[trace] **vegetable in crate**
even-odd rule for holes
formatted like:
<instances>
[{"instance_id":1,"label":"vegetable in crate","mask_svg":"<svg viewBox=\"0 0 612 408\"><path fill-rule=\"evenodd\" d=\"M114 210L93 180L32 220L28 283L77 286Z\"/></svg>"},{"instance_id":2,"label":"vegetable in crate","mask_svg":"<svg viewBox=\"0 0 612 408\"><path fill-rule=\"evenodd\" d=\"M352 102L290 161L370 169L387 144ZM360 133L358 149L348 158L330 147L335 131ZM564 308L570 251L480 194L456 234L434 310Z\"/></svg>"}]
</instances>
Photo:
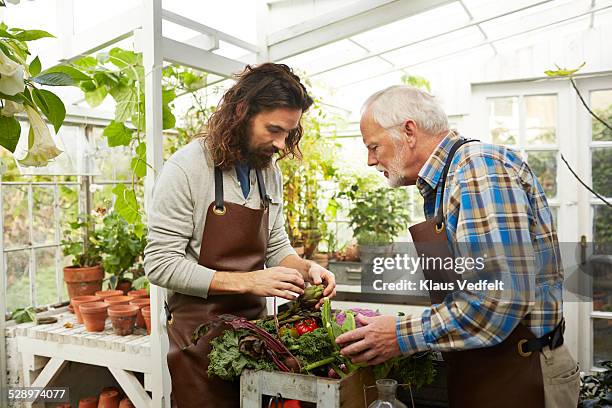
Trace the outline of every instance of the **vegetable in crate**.
<instances>
[{"instance_id":1,"label":"vegetable in crate","mask_svg":"<svg viewBox=\"0 0 612 408\"><path fill-rule=\"evenodd\" d=\"M194 333L193 342L205 333L210 324L224 324L231 327L211 342L212 350L209 356L210 363L208 369L210 375L215 375L226 380L236 379L244 369L293 372L326 376L332 378L342 378L361 367L339 353L339 348L335 341L338 336L357 327L356 314L374 316L379 313L370 310L357 308L345 311L332 311L330 299L324 299L321 310L313 309L322 297L322 286L312 286L307 288L304 295L290 304L287 310L277 315L251 322L235 316L223 315L215 322L200 326ZM374 367L374 373L377 378L387 377L396 379L400 382L413 384L414 389L426 383L430 383L435 375L431 355L427 353L418 358L408 357L399 357Z\"/></svg>"}]
</instances>

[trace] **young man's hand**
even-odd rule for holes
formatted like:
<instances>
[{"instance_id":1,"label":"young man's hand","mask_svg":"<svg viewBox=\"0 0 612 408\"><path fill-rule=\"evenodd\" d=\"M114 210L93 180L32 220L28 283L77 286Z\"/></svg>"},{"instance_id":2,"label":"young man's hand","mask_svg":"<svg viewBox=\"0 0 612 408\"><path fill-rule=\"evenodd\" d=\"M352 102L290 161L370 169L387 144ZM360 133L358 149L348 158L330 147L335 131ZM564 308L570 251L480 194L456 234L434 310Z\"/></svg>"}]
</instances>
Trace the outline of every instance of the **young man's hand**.
<instances>
[{"instance_id":1,"label":"young man's hand","mask_svg":"<svg viewBox=\"0 0 612 408\"><path fill-rule=\"evenodd\" d=\"M308 261L310 265L307 274L306 280L315 285L323 284L325 288L324 287L323 297L333 298L336 294L336 285L335 278L334 274L330 271L324 268L315 262L311 261ZM315 307L318 309L323 303L323 298Z\"/></svg>"}]
</instances>

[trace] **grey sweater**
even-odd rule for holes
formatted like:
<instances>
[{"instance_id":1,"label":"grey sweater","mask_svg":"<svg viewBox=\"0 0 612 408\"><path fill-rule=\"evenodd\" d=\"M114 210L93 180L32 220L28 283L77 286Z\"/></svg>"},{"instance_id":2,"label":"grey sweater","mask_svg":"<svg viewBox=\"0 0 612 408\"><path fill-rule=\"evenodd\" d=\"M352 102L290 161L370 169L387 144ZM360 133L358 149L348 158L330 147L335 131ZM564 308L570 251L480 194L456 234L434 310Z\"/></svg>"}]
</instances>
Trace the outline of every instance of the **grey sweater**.
<instances>
[{"instance_id":1,"label":"grey sweater","mask_svg":"<svg viewBox=\"0 0 612 408\"><path fill-rule=\"evenodd\" d=\"M209 286L215 271L198 264L202 236L208 207L214 200L214 169L211 156L200 139L196 139L179 150L166 161L154 187L153 197L148 216L148 243L145 249L144 265L146 273L151 283L170 290L194 296L207 297ZM281 174L276 164L262 171L267 191L272 200L269 216L269 241L266 254L266 266L276 266L287 256L296 253L290 245L285 229L282 202L282 183ZM223 173L225 200L255 208L260 208L260 199L255 172L251 172L250 177L251 188L249 196L245 199L236 176L235 169L231 169Z\"/></svg>"}]
</instances>

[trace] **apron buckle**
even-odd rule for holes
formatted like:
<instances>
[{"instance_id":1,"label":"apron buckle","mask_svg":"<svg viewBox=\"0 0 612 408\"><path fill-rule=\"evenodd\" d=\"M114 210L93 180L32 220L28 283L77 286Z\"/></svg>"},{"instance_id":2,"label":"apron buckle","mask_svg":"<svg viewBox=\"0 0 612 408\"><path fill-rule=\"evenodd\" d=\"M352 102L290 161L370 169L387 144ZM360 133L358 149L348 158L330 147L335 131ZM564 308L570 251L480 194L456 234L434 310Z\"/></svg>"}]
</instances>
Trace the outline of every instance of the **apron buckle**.
<instances>
[{"instance_id":1,"label":"apron buckle","mask_svg":"<svg viewBox=\"0 0 612 408\"><path fill-rule=\"evenodd\" d=\"M444 230L444 222L439 223L441 224L436 223L435 226L435 232L439 234L440 233Z\"/></svg>"},{"instance_id":2,"label":"apron buckle","mask_svg":"<svg viewBox=\"0 0 612 408\"><path fill-rule=\"evenodd\" d=\"M518 352L520 356L525 357L529 357L532 353L531 351L525 352L523 349L523 345L527 343L529 341L526 339L521 339L517 344Z\"/></svg>"},{"instance_id":3,"label":"apron buckle","mask_svg":"<svg viewBox=\"0 0 612 408\"><path fill-rule=\"evenodd\" d=\"M213 208L213 213L220 216L224 215L226 212L227 211L225 206L222 206L221 210L220 208L219 210L216 206L214 207Z\"/></svg>"}]
</instances>

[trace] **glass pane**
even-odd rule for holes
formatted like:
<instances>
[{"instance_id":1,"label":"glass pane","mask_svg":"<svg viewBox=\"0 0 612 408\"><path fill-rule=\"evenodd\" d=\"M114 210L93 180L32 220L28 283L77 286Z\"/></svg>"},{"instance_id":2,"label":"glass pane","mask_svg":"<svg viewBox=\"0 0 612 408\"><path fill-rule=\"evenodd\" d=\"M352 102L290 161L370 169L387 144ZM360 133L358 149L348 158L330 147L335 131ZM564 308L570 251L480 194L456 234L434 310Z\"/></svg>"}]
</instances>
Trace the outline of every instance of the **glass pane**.
<instances>
[{"instance_id":1,"label":"glass pane","mask_svg":"<svg viewBox=\"0 0 612 408\"><path fill-rule=\"evenodd\" d=\"M489 128L493 143L511 145L518 143L519 114L518 111L518 97L502 97L500 98L489 98Z\"/></svg>"},{"instance_id":2,"label":"glass pane","mask_svg":"<svg viewBox=\"0 0 612 408\"><path fill-rule=\"evenodd\" d=\"M592 150L592 185L594 190L601 195L605 197L612 197L612 148L597 148Z\"/></svg>"},{"instance_id":3,"label":"glass pane","mask_svg":"<svg viewBox=\"0 0 612 408\"><path fill-rule=\"evenodd\" d=\"M532 145L553 144L556 142L557 110L557 95L538 95L536 96L525 96L524 101L525 101L526 127L526 141L528 146Z\"/></svg>"},{"instance_id":4,"label":"glass pane","mask_svg":"<svg viewBox=\"0 0 612 408\"><path fill-rule=\"evenodd\" d=\"M33 186L33 215L32 219L33 225L33 235L35 243L51 243L55 242L55 225L54 202L54 188L51 186Z\"/></svg>"},{"instance_id":5,"label":"glass pane","mask_svg":"<svg viewBox=\"0 0 612 408\"><path fill-rule=\"evenodd\" d=\"M595 243L604 243L608 244L612 243L612 208L602 204L593 206L593 235Z\"/></svg>"},{"instance_id":6,"label":"glass pane","mask_svg":"<svg viewBox=\"0 0 612 408\"><path fill-rule=\"evenodd\" d=\"M593 364L597 367L599 362L607 360L612 360L612 319L597 319L593 319Z\"/></svg>"},{"instance_id":7,"label":"glass pane","mask_svg":"<svg viewBox=\"0 0 612 408\"><path fill-rule=\"evenodd\" d=\"M112 205L114 201L114 195L112 191L115 185L107 184L92 184L91 189L93 198L92 201L92 208L96 209L101 207L107 209L111 209Z\"/></svg>"},{"instance_id":8,"label":"glass pane","mask_svg":"<svg viewBox=\"0 0 612 408\"><path fill-rule=\"evenodd\" d=\"M59 188L60 221L60 231L62 238L64 235L64 230L69 229L69 223L73 222L77 219L78 209L78 187L69 185L60 185Z\"/></svg>"},{"instance_id":9,"label":"glass pane","mask_svg":"<svg viewBox=\"0 0 612 408\"><path fill-rule=\"evenodd\" d=\"M55 260L56 248L46 248L36 250L36 305L39 306L57 303L56 267Z\"/></svg>"},{"instance_id":10,"label":"glass pane","mask_svg":"<svg viewBox=\"0 0 612 408\"><path fill-rule=\"evenodd\" d=\"M602 90L600 91L592 91L590 96L591 108L594 112L594 113L608 124L612 124L612 90ZM592 118L592 141L608 141L612 140L612 131L595 118Z\"/></svg>"},{"instance_id":11,"label":"glass pane","mask_svg":"<svg viewBox=\"0 0 612 408\"><path fill-rule=\"evenodd\" d=\"M10 252L6 254L7 286L7 309L11 311L17 308L31 306L30 293L29 264L30 260L29 251L19 251L17 252Z\"/></svg>"},{"instance_id":12,"label":"glass pane","mask_svg":"<svg viewBox=\"0 0 612 408\"><path fill-rule=\"evenodd\" d=\"M90 142L93 146L95 161L102 175L93 178L96 180L124 180L131 179L131 173L130 164L132 156L131 149L126 146L109 147L106 138L103 134L103 128L96 127L92 130Z\"/></svg>"},{"instance_id":13,"label":"glass pane","mask_svg":"<svg viewBox=\"0 0 612 408\"><path fill-rule=\"evenodd\" d=\"M545 152L528 152L528 163L534 173L537 177L544 190L547 197L550 198L554 198L557 193L557 184L556 180L557 168L556 151L547 151Z\"/></svg>"},{"instance_id":14,"label":"glass pane","mask_svg":"<svg viewBox=\"0 0 612 408\"><path fill-rule=\"evenodd\" d=\"M29 243L28 202L27 186L17 186L3 185L2 189L4 220L4 244L5 248L9 248L27 245Z\"/></svg>"}]
</instances>

